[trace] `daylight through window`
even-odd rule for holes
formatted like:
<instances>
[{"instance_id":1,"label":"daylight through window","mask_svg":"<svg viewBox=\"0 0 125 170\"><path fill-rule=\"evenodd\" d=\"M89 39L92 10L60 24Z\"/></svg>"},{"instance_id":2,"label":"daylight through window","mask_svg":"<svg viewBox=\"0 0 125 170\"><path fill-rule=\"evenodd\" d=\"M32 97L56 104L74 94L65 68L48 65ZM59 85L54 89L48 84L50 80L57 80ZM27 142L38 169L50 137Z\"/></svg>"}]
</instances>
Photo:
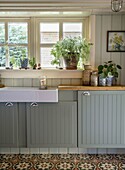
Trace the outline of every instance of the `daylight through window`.
<instances>
[{"instance_id":1,"label":"daylight through window","mask_svg":"<svg viewBox=\"0 0 125 170\"><path fill-rule=\"evenodd\" d=\"M50 53L51 50L53 45L58 41L66 37L73 37L82 36L83 34L83 23L81 22L61 22L55 23L49 22L43 23L45 22L41 22L40 25L40 52L41 66L44 67L49 67L51 68L56 66L51 64L53 57Z\"/></svg>"},{"instance_id":2,"label":"daylight through window","mask_svg":"<svg viewBox=\"0 0 125 170\"><path fill-rule=\"evenodd\" d=\"M20 66L20 59L23 59L28 57L28 23L26 22L6 22L4 23L0 23L0 67L8 67L19 68Z\"/></svg>"}]
</instances>

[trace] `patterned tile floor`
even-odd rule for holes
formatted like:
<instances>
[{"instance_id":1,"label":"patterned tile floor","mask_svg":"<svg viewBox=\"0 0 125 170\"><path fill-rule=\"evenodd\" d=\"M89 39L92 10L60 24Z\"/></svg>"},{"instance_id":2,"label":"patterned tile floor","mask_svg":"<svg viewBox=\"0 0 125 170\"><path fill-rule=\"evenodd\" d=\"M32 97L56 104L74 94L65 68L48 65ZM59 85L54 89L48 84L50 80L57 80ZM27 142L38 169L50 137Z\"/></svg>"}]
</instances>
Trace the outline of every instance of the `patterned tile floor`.
<instances>
[{"instance_id":1,"label":"patterned tile floor","mask_svg":"<svg viewBox=\"0 0 125 170\"><path fill-rule=\"evenodd\" d=\"M79 154L31 154L33 155L25 154L13 154L9 155L1 154L0 157L0 170L125 170L125 155L103 155Z\"/></svg>"}]
</instances>

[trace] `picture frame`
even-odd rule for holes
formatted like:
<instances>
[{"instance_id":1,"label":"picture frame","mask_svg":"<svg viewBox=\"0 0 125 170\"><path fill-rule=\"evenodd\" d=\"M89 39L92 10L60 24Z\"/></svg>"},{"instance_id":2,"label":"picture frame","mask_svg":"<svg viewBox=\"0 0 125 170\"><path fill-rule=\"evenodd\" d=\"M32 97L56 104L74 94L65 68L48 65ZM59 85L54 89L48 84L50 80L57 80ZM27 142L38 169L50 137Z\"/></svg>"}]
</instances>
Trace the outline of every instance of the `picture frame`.
<instances>
[{"instance_id":1,"label":"picture frame","mask_svg":"<svg viewBox=\"0 0 125 170\"><path fill-rule=\"evenodd\" d=\"M107 52L125 52L125 31L107 31Z\"/></svg>"}]
</instances>

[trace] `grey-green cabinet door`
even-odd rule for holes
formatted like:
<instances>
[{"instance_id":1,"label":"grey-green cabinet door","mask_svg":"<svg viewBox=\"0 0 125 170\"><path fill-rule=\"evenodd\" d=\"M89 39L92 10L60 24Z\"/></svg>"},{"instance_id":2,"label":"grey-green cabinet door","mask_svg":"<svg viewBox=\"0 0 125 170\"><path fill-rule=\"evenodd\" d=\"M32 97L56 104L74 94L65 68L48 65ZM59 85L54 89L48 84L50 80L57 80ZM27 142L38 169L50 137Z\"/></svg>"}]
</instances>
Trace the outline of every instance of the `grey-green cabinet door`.
<instances>
[{"instance_id":1,"label":"grey-green cabinet door","mask_svg":"<svg viewBox=\"0 0 125 170\"><path fill-rule=\"evenodd\" d=\"M108 148L120 148L125 147L125 92L123 91L88 91L90 92L84 91L79 91L78 94L78 145L79 147L92 148L99 148L103 147Z\"/></svg>"},{"instance_id":2,"label":"grey-green cabinet door","mask_svg":"<svg viewBox=\"0 0 125 170\"><path fill-rule=\"evenodd\" d=\"M31 105L29 102L27 105L27 143L28 147L77 147L77 102L60 102L55 104L51 104L45 103L46 104L40 103Z\"/></svg>"},{"instance_id":3,"label":"grey-green cabinet door","mask_svg":"<svg viewBox=\"0 0 125 170\"><path fill-rule=\"evenodd\" d=\"M18 108L16 103L0 103L0 147L17 147L18 143Z\"/></svg>"}]
</instances>

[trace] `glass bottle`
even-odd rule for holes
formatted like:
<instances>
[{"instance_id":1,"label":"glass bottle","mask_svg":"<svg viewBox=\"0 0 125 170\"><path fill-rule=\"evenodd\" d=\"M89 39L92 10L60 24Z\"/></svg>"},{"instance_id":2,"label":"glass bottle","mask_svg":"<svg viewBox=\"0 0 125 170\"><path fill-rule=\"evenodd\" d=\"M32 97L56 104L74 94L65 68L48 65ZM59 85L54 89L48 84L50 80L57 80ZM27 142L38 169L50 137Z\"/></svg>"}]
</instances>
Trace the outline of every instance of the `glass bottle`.
<instances>
[{"instance_id":1,"label":"glass bottle","mask_svg":"<svg viewBox=\"0 0 125 170\"><path fill-rule=\"evenodd\" d=\"M97 71L93 71L91 75L91 86L98 86L98 75Z\"/></svg>"},{"instance_id":2,"label":"glass bottle","mask_svg":"<svg viewBox=\"0 0 125 170\"><path fill-rule=\"evenodd\" d=\"M40 79L40 89L42 90L43 89L47 89L47 85L46 76L41 76Z\"/></svg>"}]
</instances>

